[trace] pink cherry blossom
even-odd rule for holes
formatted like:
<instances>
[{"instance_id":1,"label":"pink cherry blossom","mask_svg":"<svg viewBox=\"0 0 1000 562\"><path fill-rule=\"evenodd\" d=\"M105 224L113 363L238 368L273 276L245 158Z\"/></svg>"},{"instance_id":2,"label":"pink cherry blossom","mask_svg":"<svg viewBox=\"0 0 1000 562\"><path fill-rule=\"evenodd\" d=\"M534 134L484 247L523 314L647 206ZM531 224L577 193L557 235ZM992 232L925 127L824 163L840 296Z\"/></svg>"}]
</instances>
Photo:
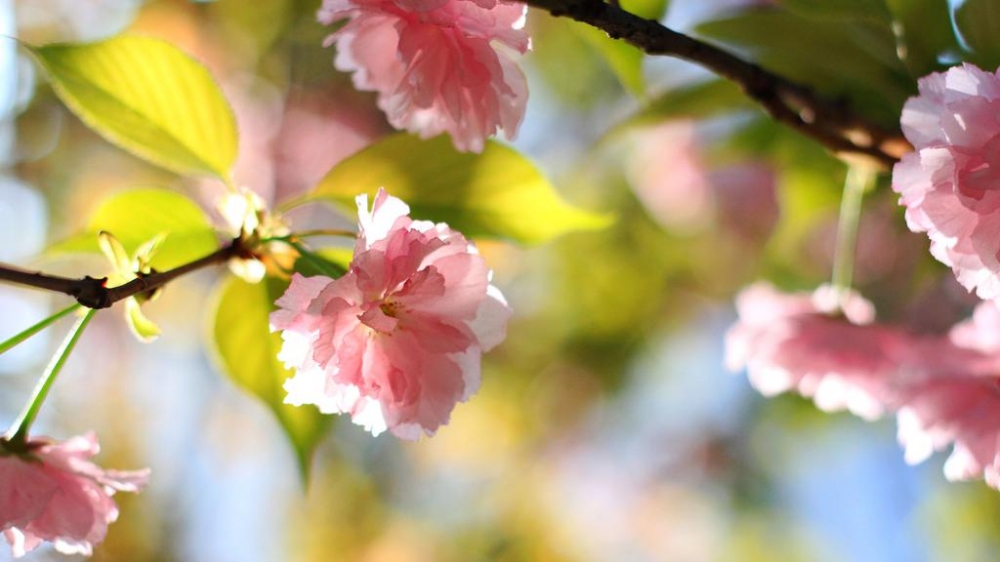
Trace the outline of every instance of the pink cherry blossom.
<instances>
[{"instance_id":1,"label":"pink cherry blossom","mask_svg":"<svg viewBox=\"0 0 1000 562\"><path fill-rule=\"evenodd\" d=\"M297 373L285 383L288 404L314 404L325 413L350 413L354 422L377 434L387 428L403 439L418 439L422 433L430 435L447 422L455 403L468 399L480 386L480 355L502 342L510 310L499 290L490 283L491 273L473 245L445 224L411 220L407 204L380 189L370 212L366 195L357 197L360 229L349 271L340 278L294 276L286 293L276 303L280 308L270 316L272 329L282 330L283 344L279 358Z\"/></svg>"},{"instance_id":2,"label":"pink cherry blossom","mask_svg":"<svg viewBox=\"0 0 1000 562\"><path fill-rule=\"evenodd\" d=\"M904 356L906 342L898 332L871 323L875 313L870 303L856 294L849 295L842 313L836 309L836 294L830 287L822 287L814 293L783 294L762 282L743 290L737 298L738 322L726 333L726 364L732 370L746 368L751 384L764 395L771 396L790 390L812 398L820 409L828 411L846 409L863 418L874 419L886 412L896 401L892 378L897 369L896 357Z\"/></svg>"},{"instance_id":3,"label":"pink cherry blossom","mask_svg":"<svg viewBox=\"0 0 1000 562\"><path fill-rule=\"evenodd\" d=\"M327 25L346 18L349 22L327 38L326 45L337 43L336 68L353 73L353 82L357 89L378 92L378 104L394 127L418 133L425 139L447 131L458 150L480 152L484 146L484 139L502 129L509 140L515 138L526 108L527 88L525 77L510 56L515 52L525 53L531 46L524 28L525 4L503 0L325 0L318 14L319 21Z\"/></svg>"},{"instance_id":4,"label":"pink cherry blossom","mask_svg":"<svg viewBox=\"0 0 1000 562\"><path fill-rule=\"evenodd\" d=\"M736 304L741 319L726 335L727 362L734 370L745 366L751 382L762 394L771 395L790 390L812 397L822 410L847 409L868 420L887 412L896 412L898 425L897 438L905 450L905 459L912 464L920 463L937 450L954 447L945 465L945 476L951 480L984 477L989 485L1000 489L1000 310L993 300L981 304L969 321L959 324L946 336L916 335L894 326L871 324L871 305L855 296L842 315L831 315L831 292L822 288L815 294L783 295L767 285L755 285L741 292Z\"/></svg>"},{"instance_id":5,"label":"pink cherry blossom","mask_svg":"<svg viewBox=\"0 0 1000 562\"><path fill-rule=\"evenodd\" d=\"M93 546L104 539L108 525L118 518L117 506L111 497L116 491L138 492L146 483L149 470L124 472L103 470L89 461L100 449L93 433L60 442L38 439L30 440L24 452L11 452L0 441L0 482L4 483L0 495L0 526L16 557L23 556L44 541L52 542L58 551L68 554L91 555Z\"/></svg>"},{"instance_id":6,"label":"pink cherry blossom","mask_svg":"<svg viewBox=\"0 0 1000 562\"><path fill-rule=\"evenodd\" d=\"M912 394L907 405L898 412L898 439L905 448L907 462L914 464L924 461L933 452L953 444L954 448L945 465L945 475L950 480L962 480L983 477L990 486L1000 489L1000 380L996 377L952 376L926 380Z\"/></svg>"},{"instance_id":7,"label":"pink cherry blossom","mask_svg":"<svg viewBox=\"0 0 1000 562\"><path fill-rule=\"evenodd\" d=\"M906 220L911 230L927 232L931 242L931 253L940 261L952 267L960 283L983 299L1000 298L1000 212L1000 127L1000 77L969 64L962 64L942 73L934 73L919 81L919 95L909 100L904 107L901 123L903 131L916 150L904 156L893 170L893 189L900 194L900 203L906 206Z\"/></svg>"},{"instance_id":8,"label":"pink cherry blossom","mask_svg":"<svg viewBox=\"0 0 1000 562\"><path fill-rule=\"evenodd\" d=\"M997 332L1000 320L997 307L992 301L980 304L970 320L957 325L952 330L949 338L939 338L937 342L924 341L913 349L914 362L920 365L921 373L907 382L903 405L898 412L898 439L905 448L907 461L913 464L923 461L934 451L953 445L953 449L945 465L945 476L951 480L962 480L983 476L989 485L1000 489L1000 347Z\"/></svg>"},{"instance_id":9,"label":"pink cherry blossom","mask_svg":"<svg viewBox=\"0 0 1000 562\"><path fill-rule=\"evenodd\" d=\"M631 187L650 216L666 229L681 235L692 234L712 227L714 223L736 232L745 240L762 240L769 234L778 218L778 208L775 190L775 173L760 162L743 162L712 168L707 162L697 138L697 130L695 121L680 120L668 122L633 132L633 144L625 169Z\"/></svg>"},{"instance_id":10,"label":"pink cherry blossom","mask_svg":"<svg viewBox=\"0 0 1000 562\"><path fill-rule=\"evenodd\" d=\"M694 232L711 226L711 216L715 202L704 163L699 152L695 137L696 130L694 121L671 121L634 133L635 145L626 168L629 182L639 200L654 219L669 230L683 234Z\"/></svg>"},{"instance_id":11,"label":"pink cherry blossom","mask_svg":"<svg viewBox=\"0 0 1000 562\"><path fill-rule=\"evenodd\" d=\"M954 326L950 332L950 338L955 344L964 348L977 350L987 354L1000 356L1000 304L996 301L986 301L979 304L975 309L970 319Z\"/></svg>"}]
</instances>

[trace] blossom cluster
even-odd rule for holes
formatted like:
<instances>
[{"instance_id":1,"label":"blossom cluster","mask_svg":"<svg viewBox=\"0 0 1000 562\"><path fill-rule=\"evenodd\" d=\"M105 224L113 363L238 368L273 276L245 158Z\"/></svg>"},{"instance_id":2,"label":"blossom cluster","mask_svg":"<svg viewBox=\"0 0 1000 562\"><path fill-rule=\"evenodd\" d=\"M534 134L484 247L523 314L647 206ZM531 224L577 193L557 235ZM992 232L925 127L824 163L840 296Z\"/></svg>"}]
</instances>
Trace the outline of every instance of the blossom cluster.
<instances>
[{"instance_id":1,"label":"blossom cluster","mask_svg":"<svg viewBox=\"0 0 1000 562\"><path fill-rule=\"evenodd\" d=\"M811 398L824 411L846 410L870 420L891 412L897 416L899 440L909 463L921 462L933 452L954 445L945 467L946 477L953 480L984 476L989 485L1000 488L1000 311L994 301L982 302L971 319L954 327L948 334L940 336L918 335L898 327L875 323L872 304L854 293L838 308L836 293L824 286L812 294L784 294L760 283L742 291L737 300L739 320L726 335L727 365L734 370L746 367L750 383L765 396L792 390Z\"/></svg>"},{"instance_id":2,"label":"blossom cluster","mask_svg":"<svg viewBox=\"0 0 1000 562\"><path fill-rule=\"evenodd\" d=\"M953 447L944 469L947 479L956 480L983 477L992 488L1000 487L1000 180L1000 74L986 72L968 63L920 79L919 94L906 102L901 119L902 131L915 148L893 168L892 187L900 196L908 226L912 231L928 233L931 255L951 268L960 284L983 299L971 318L939 336L917 335L897 327L875 323L872 305L854 293L846 297L825 287L810 295L785 295L764 284L745 289L736 302L740 319L727 334L727 364L734 369L746 368L751 384L766 396L792 390L813 399L822 410L846 410L870 420L887 413L896 414L899 440L909 463L921 462L937 450Z\"/></svg>"}]
</instances>

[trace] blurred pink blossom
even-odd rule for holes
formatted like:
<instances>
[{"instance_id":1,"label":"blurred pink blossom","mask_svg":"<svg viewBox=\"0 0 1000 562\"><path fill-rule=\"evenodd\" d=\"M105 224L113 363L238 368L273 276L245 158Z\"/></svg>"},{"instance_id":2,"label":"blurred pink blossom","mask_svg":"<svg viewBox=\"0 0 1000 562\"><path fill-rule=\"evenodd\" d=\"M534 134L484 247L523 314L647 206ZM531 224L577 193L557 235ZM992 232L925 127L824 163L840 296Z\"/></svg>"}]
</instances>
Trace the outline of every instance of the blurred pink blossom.
<instances>
[{"instance_id":1,"label":"blurred pink blossom","mask_svg":"<svg viewBox=\"0 0 1000 562\"><path fill-rule=\"evenodd\" d=\"M776 194L776 178L773 169L760 162L743 162L713 169L705 161L697 139L695 122L671 121L633 133L634 145L626 169L630 185L647 212L663 227L679 234L691 234L707 228L716 222L744 238L755 240L765 240L777 222L779 212Z\"/></svg>"},{"instance_id":2,"label":"blurred pink blossom","mask_svg":"<svg viewBox=\"0 0 1000 562\"><path fill-rule=\"evenodd\" d=\"M908 154L894 167L892 184L906 210L906 220L911 230L928 232L934 257L951 267L962 285L984 299L1000 298L1000 212L1000 128L1000 79L996 74L985 72L970 64L963 64L945 72L928 75L919 81L919 95L910 99L904 107L901 123L903 131L917 151Z\"/></svg>"},{"instance_id":3,"label":"blurred pink blossom","mask_svg":"<svg viewBox=\"0 0 1000 562\"><path fill-rule=\"evenodd\" d=\"M872 324L871 304L852 294L842 316L832 314L832 293L824 287L814 294L784 295L761 283L745 289L736 300L740 319L726 335L726 362L733 370L746 367L750 381L763 395L771 396L791 389L812 398L822 410L847 409L863 418L873 419L888 411L897 413L899 443L904 447L906 461L914 465L928 458L933 452L954 445L946 464L944 473L950 481L984 476L989 485L1000 489L1000 336L1000 310L993 301L982 303L969 321L956 325L947 336L922 336L892 326Z\"/></svg>"},{"instance_id":4,"label":"blurred pink blossom","mask_svg":"<svg viewBox=\"0 0 1000 562\"><path fill-rule=\"evenodd\" d=\"M378 104L394 127L418 133L425 139L447 131L458 150L480 152L484 146L484 139L502 129L508 139L514 139L524 114L527 97L527 87L524 75L511 58L514 51L525 53L530 47L530 40L524 28L525 4L503 0L325 0L318 13L318 21L328 25L348 17L351 21L327 38L326 45L337 43L336 68L352 73L355 88L378 92Z\"/></svg>"},{"instance_id":5,"label":"blurred pink blossom","mask_svg":"<svg viewBox=\"0 0 1000 562\"><path fill-rule=\"evenodd\" d=\"M829 287L823 286L814 293L782 294L768 284L759 283L744 289L736 299L739 320L726 334L726 364L732 370L746 368L751 385L767 397L791 390L813 398L818 407L826 411L846 409L863 418L874 419L885 413L887 404L892 403L890 382L897 366L892 358L904 352L905 341L896 332L872 323L875 311L869 302L852 292L843 311L838 314L835 292Z\"/></svg>"},{"instance_id":6,"label":"blurred pink blossom","mask_svg":"<svg viewBox=\"0 0 1000 562\"><path fill-rule=\"evenodd\" d=\"M666 122L635 134L635 146L626 169L629 181L637 197L653 218L664 227L682 233L692 232L705 228L711 220L714 198L695 141L695 123L688 121Z\"/></svg>"},{"instance_id":7,"label":"blurred pink blossom","mask_svg":"<svg viewBox=\"0 0 1000 562\"><path fill-rule=\"evenodd\" d=\"M906 450L906 460L912 464L923 461L933 452L953 444L954 448L945 465L945 475L950 480L963 480L983 476L990 486L1000 489L1000 337L997 332L1000 322L1000 314L994 301L981 303L971 319L955 326L947 338L940 338L938 342L923 341L912 350L923 371L907 383L903 406L898 413L898 439Z\"/></svg>"},{"instance_id":8,"label":"blurred pink blossom","mask_svg":"<svg viewBox=\"0 0 1000 562\"><path fill-rule=\"evenodd\" d=\"M30 441L24 454L8 451L0 441L0 480L3 484L0 494L0 528L17 558L34 549L43 541L50 541L61 553L91 555L93 546L104 539L108 525L119 517L117 507L111 497L115 491L137 492L145 485L149 471L105 471L88 460L99 452L96 436L89 434L60 442L38 439Z\"/></svg>"},{"instance_id":9,"label":"blurred pink blossom","mask_svg":"<svg viewBox=\"0 0 1000 562\"><path fill-rule=\"evenodd\" d=\"M755 240L767 240L781 216L777 194L777 178L774 168L760 161L749 161L730 165L709 171L708 179L715 193L717 218L721 224L743 237Z\"/></svg>"},{"instance_id":10,"label":"blurred pink blossom","mask_svg":"<svg viewBox=\"0 0 1000 562\"><path fill-rule=\"evenodd\" d=\"M1000 307L996 301L987 301L979 304L975 309L970 319L954 326L950 332L950 338L955 344L964 348L977 350L989 354L1000 356Z\"/></svg>"},{"instance_id":11,"label":"blurred pink blossom","mask_svg":"<svg viewBox=\"0 0 1000 562\"><path fill-rule=\"evenodd\" d=\"M283 345L279 357L297 373L285 383L288 404L315 404L323 413L350 413L354 422L377 434L387 428L403 439L418 439L422 433L433 435L440 425L446 424L455 403L468 399L479 388L481 354L503 341L510 310L499 290L490 283L491 273L473 245L445 224L410 220L408 205L380 190L369 212L367 196L358 196L360 230L349 272L336 280L321 276L307 278L296 275L286 293L276 302L280 309L271 315L272 329L282 330Z\"/></svg>"}]
</instances>

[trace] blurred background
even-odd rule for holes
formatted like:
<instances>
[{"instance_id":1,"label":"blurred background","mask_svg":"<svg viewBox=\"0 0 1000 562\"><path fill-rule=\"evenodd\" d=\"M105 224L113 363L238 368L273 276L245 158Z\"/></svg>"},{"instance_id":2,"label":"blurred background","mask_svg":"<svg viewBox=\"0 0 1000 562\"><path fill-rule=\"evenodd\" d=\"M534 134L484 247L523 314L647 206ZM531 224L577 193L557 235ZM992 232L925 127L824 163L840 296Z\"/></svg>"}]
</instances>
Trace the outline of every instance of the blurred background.
<instances>
[{"instance_id":1,"label":"blurred background","mask_svg":"<svg viewBox=\"0 0 1000 562\"><path fill-rule=\"evenodd\" d=\"M116 311L99 314L63 372L35 430L60 439L96 430L103 448L96 462L107 468L153 468L150 484L141 495L116 495L122 514L93 560L243 562L353 560L379 562L502 560L603 561L992 561L1000 548L1000 494L979 483L949 484L942 475L943 454L916 468L905 466L891 419L869 424L845 414L827 416L796 396L765 400L722 366L723 334L734 318L731 300L741 287L764 277L787 289L810 290L828 280L844 166L810 141L772 124L735 90L689 64L667 59L624 64L638 55L572 22L534 11L528 16L535 49L522 59L532 95L516 147L530 156L571 202L618 216L613 228L565 236L544 247L520 248L497 240L479 243L516 313L506 342L484 359L482 390L433 438L407 444L387 434L375 438L340 418L313 458L311 481L301 482L293 454L269 410L221 376L211 352L208 323L221 271L204 271L173 284L145 310L165 332L151 346L137 343ZM236 108L242 144L236 179L273 203L303 192L338 161L390 131L371 94L355 92L322 43L329 31L314 21L318 0L196 1L177 0L0 0L0 34L35 43L99 39L125 30L168 39L209 66ZM208 200L221 186L181 180L108 145L62 108L36 67L11 39L0 41L0 261L73 276L106 271L102 259L45 255L45 247L78 232L102 197L135 186L165 186ZM874 7L827 20L796 2L675 0L662 16L671 26L719 41L833 95L848 94L870 118L892 125L918 71L895 59L895 41ZM877 304L881 319L938 332L968 313L974 303L927 254L925 236L908 234L885 177L864 208L856 270L857 286ZM64 322L0 357L0 424L12 422L68 324ZM67 305L65 297L0 285L0 340ZM70 560L44 545L24 560ZM930 64L945 64L950 53L942 49Z\"/></svg>"}]
</instances>

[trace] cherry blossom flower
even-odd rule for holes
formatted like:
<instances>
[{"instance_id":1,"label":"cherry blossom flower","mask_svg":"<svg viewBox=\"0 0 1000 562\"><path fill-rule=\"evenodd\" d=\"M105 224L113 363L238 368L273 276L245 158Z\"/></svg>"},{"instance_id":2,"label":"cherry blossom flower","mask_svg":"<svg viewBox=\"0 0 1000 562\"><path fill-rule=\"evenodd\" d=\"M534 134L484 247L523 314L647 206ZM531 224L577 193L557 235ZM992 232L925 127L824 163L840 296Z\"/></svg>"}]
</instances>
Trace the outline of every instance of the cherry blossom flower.
<instances>
[{"instance_id":1,"label":"cherry blossom flower","mask_svg":"<svg viewBox=\"0 0 1000 562\"><path fill-rule=\"evenodd\" d=\"M394 127L418 133L425 139L447 131L458 150L480 152L484 146L484 139L502 129L508 140L515 137L526 108L527 88L525 77L510 56L515 52L525 53L530 47L530 40L524 28L525 4L504 0L325 0L317 16L320 22L328 25L343 19L350 19L348 23L327 38L326 45L337 43L336 68L352 73L355 88L378 92L378 104Z\"/></svg>"},{"instance_id":2,"label":"cherry blossom flower","mask_svg":"<svg viewBox=\"0 0 1000 562\"><path fill-rule=\"evenodd\" d=\"M994 301L982 303L969 321L956 325L947 336L918 335L890 326L871 324L871 305L855 296L842 317L830 316L830 292L822 288L815 294L784 295L765 285L755 285L743 291L736 301L740 320L726 335L727 364L734 370L746 366L751 383L762 393L769 396L792 389L811 398L824 410L846 409L868 420L887 412L897 413L897 436L909 464L921 463L935 451L954 446L945 466L945 475L950 481L984 477L989 485L1000 489L1000 335L1000 309Z\"/></svg>"},{"instance_id":3,"label":"cherry blossom flower","mask_svg":"<svg viewBox=\"0 0 1000 562\"><path fill-rule=\"evenodd\" d=\"M693 234L717 225L738 233L742 240L758 241L768 237L776 222L779 213L775 190L776 177L773 170L759 162L742 162L714 168L707 162L697 138L696 122L680 119L633 132L630 152L625 169L630 186L650 216L666 229L680 235Z\"/></svg>"},{"instance_id":4,"label":"cherry blossom flower","mask_svg":"<svg viewBox=\"0 0 1000 562\"><path fill-rule=\"evenodd\" d=\"M951 340L957 345L964 348L977 350L987 354L1000 356L1000 304L996 301L987 301L979 304L975 309L970 319L954 326L951 330L949 335Z\"/></svg>"},{"instance_id":5,"label":"cherry blossom flower","mask_svg":"<svg viewBox=\"0 0 1000 562\"><path fill-rule=\"evenodd\" d=\"M893 189L900 194L900 203L906 206L906 220L911 230L927 232L931 242L931 253L940 261L951 267L962 285L984 299L1000 298L1000 213L995 212L1000 208L1000 120L995 118L1000 110L1000 79L996 74L985 72L969 63L924 77L919 82L919 95L909 100L904 107L901 121L903 132L917 150L904 156L893 170Z\"/></svg>"},{"instance_id":6,"label":"cherry blossom flower","mask_svg":"<svg viewBox=\"0 0 1000 562\"><path fill-rule=\"evenodd\" d=\"M769 285L761 283L744 289L737 298L738 322L726 333L726 364L732 370L746 368L751 385L767 397L791 390L812 398L820 409L827 411L846 409L865 419L874 419L882 415L896 400L891 378L898 368L895 358L904 355L906 342L899 333L872 323L874 312L872 304L855 294L850 295L842 313L836 314L836 293L825 285L814 293L782 294Z\"/></svg>"},{"instance_id":7,"label":"cherry blossom flower","mask_svg":"<svg viewBox=\"0 0 1000 562\"><path fill-rule=\"evenodd\" d=\"M100 449L93 433L60 442L41 439L30 440L23 451L13 452L5 442L0 441L0 482L4 483L0 495L0 528L17 558L34 549L43 541L52 542L57 550L66 554L91 554L93 546L104 539L108 525L118 518L117 506L111 497L116 491L138 492L145 485L149 469L129 472L104 470L89 461Z\"/></svg>"},{"instance_id":8,"label":"cherry blossom flower","mask_svg":"<svg viewBox=\"0 0 1000 562\"><path fill-rule=\"evenodd\" d=\"M691 121L672 121L635 133L635 142L626 170L630 184L639 200L654 219L668 229L684 234L694 232L710 226L713 207L715 202L706 170L695 141L695 123Z\"/></svg>"},{"instance_id":9,"label":"cherry blossom flower","mask_svg":"<svg viewBox=\"0 0 1000 562\"><path fill-rule=\"evenodd\" d=\"M994 377L958 376L929 379L920 385L897 415L898 426L897 437L906 450L905 458L910 465L922 462L934 452L953 444L954 448L945 464L945 475L950 480L962 480L983 477L990 486L1000 489L1000 379Z\"/></svg>"},{"instance_id":10,"label":"cherry blossom flower","mask_svg":"<svg viewBox=\"0 0 1000 562\"><path fill-rule=\"evenodd\" d=\"M446 423L456 402L468 399L480 386L480 355L502 342L510 310L499 290L490 283L490 272L472 244L445 224L411 220L408 205L380 189L370 212L366 195L357 197L360 229L349 271L340 278L294 276L286 293L276 302L280 309L270 315L272 329L282 330L283 344L279 358L297 373L285 383L287 404L314 404L325 413L350 413L354 422L377 434L387 429L403 439L418 439L422 434L433 435L439 426Z\"/></svg>"},{"instance_id":11,"label":"cherry blossom flower","mask_svg":"<svg viewBox=\"0 0 1000 562\"><path fill-rule=\"evenodd\" d=\"M945 464L945 475L950 480L964 480L983 476L990 486L1000 489L1000 338L996 335L1000 323L1000 312L991 300L978 306L971 319L955 326L949 336L936 342L924 341L912 350L915 364L919 364L922 373L917 377L910 377L898 416L898 439L904 447L907 462L915 464L923 461L935 451L953 444L953 450Z\"/></svg>"},{"instance_id":12,"label":"cherry blossom flower","mask_svg":"<svg viewBox=\"0 0 1000 562\"><path fill-rule=\"evenodd\" d=\"M715 197L719 224L739 234L742 240L767 240L780 218L780 211L777 195L777 175L775 169L761 161L748 161L733 164L710 171L708 178L712 185Z\"/></svg>"}]
</instances>

